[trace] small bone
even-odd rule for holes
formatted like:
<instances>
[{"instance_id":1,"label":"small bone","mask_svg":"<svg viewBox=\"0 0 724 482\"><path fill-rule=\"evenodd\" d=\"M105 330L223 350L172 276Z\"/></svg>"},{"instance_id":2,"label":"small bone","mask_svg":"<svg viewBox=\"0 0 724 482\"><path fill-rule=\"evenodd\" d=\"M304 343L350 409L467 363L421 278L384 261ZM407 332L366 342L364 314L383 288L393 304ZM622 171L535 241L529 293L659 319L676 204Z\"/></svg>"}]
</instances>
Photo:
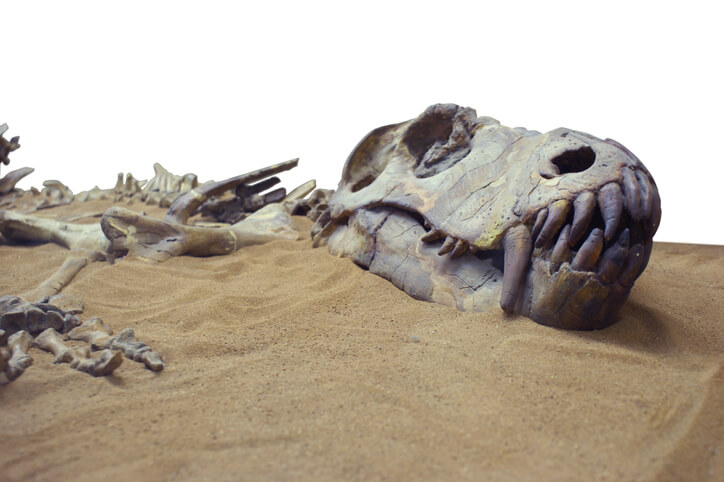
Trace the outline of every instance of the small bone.
<instances>
[{"instance_id":1,"label":"small bone","mask_svg":"<svg viewBox=\"0 0 724 482\"><path fill-rule=\"evenodd\" d=\"M312 179L295 188L285 197L284 202L291 202L303 199L304 198L315 190L316 186L316 180Z\"/></svg>"},{"instance_id":2,"label":"small bone","mask_svg":"<svg viewBox=\"0 0 724 482\"><path fill-rule=\"evenodd\" d=\"M94 358L90 356L90 351L86 348L74 349L69 347L64 344L61 336L54 330L49 328L35 338L35 343L38 347L55 355L55 359L54 363L68 363L73 368L80 371L88 373L94 376L103 376L108 375L121 365L123 358L122 353L118 351L102 350L98 358Z\"/></svg>"},{"instance_id":3,"label":"small bone","mask_svg":"<svg viewBox=\"0 0 724 482\"><path fill-rule=\"evenodd\" d=\"M33 344L33 339L31 335L24 331L19 331L8 338L8 346L11 351L11 356L7 362L5 369L6 377L11 381L19 377L33 362L33 358L27 353Z\"/></svg>"},{"instance_id":4,"label":"small bone","mask_svg":"<svg viewBox=\"0 0 724 482\"><path fill-rule=\"evenodd\" d=\"M29 175L34 172L33 168L26 167L8 172L4 177L0 178L0 195L10 193L14 189L16 184L25 177Z\"/></svg>"},{"instance_id":5,"label":"small bone","mask_svg":"<svg viewBox=\"0 0 724 482\"><path fill-rule=\"evenodd\" d=\"M135 339L134 331L130 328L125 329L118 336L112 336L112 329L98 317L93 317L88 320L78 327L72 330L66 335L66 339L86 341L91 344L91 348L95 350L105 349L120 350L128 358L132 360L144 363L147 367L153 371L161 371L165 366L160 356L151 350L144 342Z\"/></svg>"}]
</instances>

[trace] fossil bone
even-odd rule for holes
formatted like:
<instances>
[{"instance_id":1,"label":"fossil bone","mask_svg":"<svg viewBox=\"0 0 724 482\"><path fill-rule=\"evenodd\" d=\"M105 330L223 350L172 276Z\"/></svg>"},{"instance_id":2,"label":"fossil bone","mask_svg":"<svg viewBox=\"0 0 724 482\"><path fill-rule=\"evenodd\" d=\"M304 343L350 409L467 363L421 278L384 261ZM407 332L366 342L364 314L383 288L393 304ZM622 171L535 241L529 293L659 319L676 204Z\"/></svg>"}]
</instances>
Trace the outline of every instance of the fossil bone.
<instances>
[{"instance_id":1,"label":"fossil bone","mask_svg":"<svg viewBox=\"0 0 724 482\"><path fill-rule=\"evenodd\" d=\"M28 352L33 343L33 338L26 331L20 331L8 337L7 346L10 352L10 356L7 360L4 369L7 378L10 382L18 377L34 362Z\"/></svg>"},{"instance_id":2,"label":"fossil bone","mask_svg":"<svg viewBox=\"0 0 724 482\"><path fill-rule=\"evenodd\" d=\"M98 317L92 317L79 326L67 333L66 338L72 340L80 340L88 342L93 350L100 350L104 349L119 350L128 358L135 361L144 363L147 367L153 371L160 371L164 368L164 364L160 356L143 342L135 339L134 331L130 328L126 328L118 336L112 336L114 331Z\"/></svg>"},{"instance_id":3,"label":"fossil bone","mask_svg":"<svg viewBox=\"0 0 724 482\"><path fill-rule=\"evenodd\" d=\"M507 128L491 117L478 117L473 109L448 104L431 106L416 119L375 129L362 139L346 161L339 186L311 230L315 247L326 244L332 254L348 257L417 298L453 305L462 310L483 311L498 303L505 311L522 314L540 323L570 329L599 329L615 321L618 308L624 302L650 256L653 236L661 219L660 199L654 180L639 159L618 142L563 128L543 134L522 128Z\"/></svg>"},{"instance_id":4,"label":"fossil bone","mask_svg":"<svg viewBox=\"0 0 724 482\"><path fill-rule=\"evenodd\" d=\"M105 376L111 374L114 370L120 366L123 360L123 356L120 351L104 350L100 352L98 357L92 357L88 348L71 348L64 344L61 335L54 329L48 328L35 338L35 345L39 348L55 355L54 363L67 363L76 370L88 373L94 376Z\"/></svg>"}]
</instances>

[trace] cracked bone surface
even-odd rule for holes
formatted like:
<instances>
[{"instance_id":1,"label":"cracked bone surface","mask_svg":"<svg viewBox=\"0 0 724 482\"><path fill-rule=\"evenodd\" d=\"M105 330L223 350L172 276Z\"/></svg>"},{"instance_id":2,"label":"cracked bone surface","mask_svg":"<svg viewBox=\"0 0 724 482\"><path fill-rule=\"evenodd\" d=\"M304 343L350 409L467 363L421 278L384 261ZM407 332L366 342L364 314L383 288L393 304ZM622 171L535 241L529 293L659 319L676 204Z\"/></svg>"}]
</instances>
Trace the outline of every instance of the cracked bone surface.
<instances>
[{"instance_id":1,"label":"cracked bone surface","mask_svg":"<svg viewBox=\"0 0 724 482\"><path fill-rule=\"evenodd\" d=\"M79 340L89 342L93 350L100 350L104 349L119 350L128 358L134 361L144 363L151 371L161 371L165 366L160 356L142 341L135 339L134 331L130 328L125 329L118 336L112 336L114 331L98 317L92 317L66 334L66 338L72 340Z\"/></svg>"},{"instance_id":2,"label":"cracked bone surface","mask_svg":"<svg viewBox=\"0 0 724 482\"><path fill-rule=\"evenodd\" d=\"M80 371L88 373L94 376L105 376L111 374L114 370L120 366L123 360L123 356L120 351L104 350L100 351L97 357L92 357L90 351L87 347L79 348L71 348L64 344L62 336L54 329L48 328L35 338L35 345L39 348L55 355L54 363L67 363L73 368Z\"/></svg>"},{"instance_id":3,"label":"cracked bone surface","mask_svg":"<svg viewBox=\"0 0 724 482\"><path fill-rule=\"evenodd\" d=\"M360 141L344 165L341 181L311 230L315 247L326 244L333 255L344 256L388 280L415 298L451 305L466 311L484 311L499 305L507 312L526 316L539 323L567 329L599 329L613 323L634 282L647 265L661 214L660 198L653 177L639 159L618 142L563 128L543 134L522 128L510 128L489 117L478 117L474 109L445 104L431 106L416 119L375 129Z\"/></svg>"}]
</instances>

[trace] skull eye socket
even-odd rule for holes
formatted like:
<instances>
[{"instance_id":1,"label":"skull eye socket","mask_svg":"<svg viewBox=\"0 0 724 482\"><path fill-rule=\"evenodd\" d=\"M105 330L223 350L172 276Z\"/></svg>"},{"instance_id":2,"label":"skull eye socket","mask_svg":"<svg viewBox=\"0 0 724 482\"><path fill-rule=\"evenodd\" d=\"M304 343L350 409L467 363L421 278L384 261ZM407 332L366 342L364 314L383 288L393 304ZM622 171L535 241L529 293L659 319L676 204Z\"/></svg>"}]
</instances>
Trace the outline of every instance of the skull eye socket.
<instances>
[{"instance_id":1,"label":"skull eye socket","mask_svg":"<svg viewBox=\"0 0 724 482\"><path fill-rule=\"evenodd\" d=\"M585 146L580 148L563 152L551 160L551 163L557 167L560 175L564 174L582 172L589 168L594 164L596 155L592 148L588 146Z\"/></svg>"}]
</instances>

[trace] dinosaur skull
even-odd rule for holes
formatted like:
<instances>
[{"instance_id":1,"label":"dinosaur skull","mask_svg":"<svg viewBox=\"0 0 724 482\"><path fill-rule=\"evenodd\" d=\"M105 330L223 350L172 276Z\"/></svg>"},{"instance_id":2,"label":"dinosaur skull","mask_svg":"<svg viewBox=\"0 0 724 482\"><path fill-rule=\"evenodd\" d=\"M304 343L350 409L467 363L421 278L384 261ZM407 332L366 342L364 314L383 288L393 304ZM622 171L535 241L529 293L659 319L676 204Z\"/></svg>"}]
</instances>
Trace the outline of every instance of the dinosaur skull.
<instances>
[{"instance_id":1,"label":"dinosaur skull","mask_svg":"<svg viewBox=\"0 0 724 482\"><path fill-rule=\"evenodd\" d=\"M478 117L473 109L448 104L431 106L416 119L375 129L360 142L346 162L338 188L312 230L316 245L327 244L332 255L346 256L419 299L453 305L464 311L483 311L499 303L505 312L522 314L542 324L571 329L599 329L611 323L651 255L652 239L660 220L660 200L655 183L645 166L621 144L561 127L545 134L520 128L510 128L489 117Z\"/></svg>"}]
</instances>

